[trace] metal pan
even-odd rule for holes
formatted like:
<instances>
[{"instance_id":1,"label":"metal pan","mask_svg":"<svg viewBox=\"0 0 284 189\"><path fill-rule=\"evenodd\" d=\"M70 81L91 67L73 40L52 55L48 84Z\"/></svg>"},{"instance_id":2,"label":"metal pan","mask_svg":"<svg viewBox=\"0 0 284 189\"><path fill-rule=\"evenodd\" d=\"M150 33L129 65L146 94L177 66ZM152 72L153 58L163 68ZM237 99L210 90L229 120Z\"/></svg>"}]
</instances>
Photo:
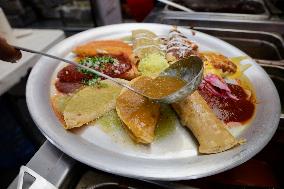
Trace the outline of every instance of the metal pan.
<instances>
[{"instance_id":1,"label":"metal pan","mask_svg":"<svg viewBox=\"0 0 284 189\"><path fill-rule=\"evenodd\" d=\"M163 11L167 14L174 15L187 14L188 18L193 15L204 17L203 16L218 18L225 18L245 20L258 20L269 19L270 14L267 8L262 0L245 0L247 1L240 0L236 0L232 1L228 0L213 0L209 1L203 0L181 0L173 2L179 3L186 7L194 11L191 13L185 12L178 10L173 9L172 7L166 6Z\"/></svg>"}]
</instances>

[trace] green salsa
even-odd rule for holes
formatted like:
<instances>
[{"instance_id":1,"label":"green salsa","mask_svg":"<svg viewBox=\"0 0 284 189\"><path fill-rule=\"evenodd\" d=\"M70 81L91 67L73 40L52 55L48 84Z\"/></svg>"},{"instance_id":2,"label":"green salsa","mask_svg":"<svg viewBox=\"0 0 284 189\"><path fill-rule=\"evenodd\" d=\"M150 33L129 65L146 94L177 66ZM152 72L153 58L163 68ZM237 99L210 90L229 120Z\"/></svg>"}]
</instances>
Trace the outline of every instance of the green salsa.
<instances>
[{"instance_id":1,"label":"green salsa","mask_svg":"<svg viewBox=\"0 0 284 189\"><path fill-rule=\"evenodd\" d=\"M115 110L111 110L111 111L107 113L103 116L96 120L96 123L98 123L103 131L107 133L113 132L114 131L123 129L122 121L120 119L117 114Z\"/></svg>"},{"instance_id":2,"label":"green salsa","mask_svg":"<svg viewBox=\"0 0 284 189\"><path fill-rule=\"evenodd\" d=\"M172 133L173 133L176 127L176 124L177 118L174 111L173 111L169 105L162 104L161 106L160 113L160 118L157 125L155 132L155 139L157 140L166 137Z\"/></svg>"}]
</instances>

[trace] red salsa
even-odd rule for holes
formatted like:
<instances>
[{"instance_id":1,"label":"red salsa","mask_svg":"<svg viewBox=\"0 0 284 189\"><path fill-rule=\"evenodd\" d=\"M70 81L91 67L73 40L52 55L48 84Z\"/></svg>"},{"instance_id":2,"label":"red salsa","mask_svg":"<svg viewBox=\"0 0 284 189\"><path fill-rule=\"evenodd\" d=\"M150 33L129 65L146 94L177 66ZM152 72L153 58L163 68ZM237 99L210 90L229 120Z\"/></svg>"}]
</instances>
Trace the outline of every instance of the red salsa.
<instances>
[{"instance_id":1,"label":"red salsa","mask_svg":"<svg viewBox=\"0 0 284 189\"><path fill-rule=\"evenodd\" d=\"M84 84L82 84L78 82L63 82L59 80L58 79L55 83L55 86L58 91L62 93L69 94L67 93L72 93L74 92L82 86Z\"/></svg>"},{"instance_id":2,"label":"red salsa","mask_svg":"<svg viewBox=\"0 0 284 189\"><path fill-rule=\"evenodd\" d=\"M253 101L249 95L245 92L243 88L237 85L232 84L228 84L228 86L231 91L232 95L233 95L238 98L237 99L229 98L228 97L215 95L205 88L199 88L199 92L201 95L213 110L217 117L222 120L226 123L231 122L241 122L243 123L247 121L253 116L255 107Z\"/></svg>"}]
</instances>

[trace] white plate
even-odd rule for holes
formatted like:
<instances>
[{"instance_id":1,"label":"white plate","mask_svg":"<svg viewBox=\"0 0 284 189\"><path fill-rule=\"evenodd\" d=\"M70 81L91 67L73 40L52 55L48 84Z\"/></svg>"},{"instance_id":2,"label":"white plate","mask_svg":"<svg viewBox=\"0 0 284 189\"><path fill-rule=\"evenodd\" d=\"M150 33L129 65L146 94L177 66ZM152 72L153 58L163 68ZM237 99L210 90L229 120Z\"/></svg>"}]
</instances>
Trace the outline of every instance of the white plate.
<instances>
[{"instance_id":1,"label":"white plate","mask_svg":"<svg viewBox=\"0 0 284 189\"><path fill-rule=\"evenodd\" d=\"M46 137L56 146L64 152L75 159L95 168L120 175L139 178L163 180L171 180L192 179L212 175L232 168L248 160L258 152L266 145L273 135L278 125L280 113L280 103L278 94L274 85L269 77L262 68L249 58L243 62L253 64L245 73L255 87L256 94L258 102L254 119L250 123L250 125L241 131L234 134L238 137L247 138L247 143L222 153L207 155L198 155L197 148L194 138L190 133L177 123L175 131L165 138L156 141L152 144L148 146L138 145L133 144L127 135L120 132L116 133L106 133L97 126L87 126L75 132L65 131L52 109L50 103L50 99L51 81L59 62L45 57L42 57L33 69L29 77L26 94L29 110L36 124ZM92 40L107 39L115 39L131 35L131 30L144 28L152 31L159 35L167 35L172 26L157 24L120 24L96 28L78 34L66 39L51 49L48 53L60 57L68 57L74 47ZM221 53L228 57L248 56L238 49L227 43L214 37L198 32L193 36L191 30L183 28L178 29L199 45L201 51L206 50L216 51Z\"/></svg>"}]
</instances>

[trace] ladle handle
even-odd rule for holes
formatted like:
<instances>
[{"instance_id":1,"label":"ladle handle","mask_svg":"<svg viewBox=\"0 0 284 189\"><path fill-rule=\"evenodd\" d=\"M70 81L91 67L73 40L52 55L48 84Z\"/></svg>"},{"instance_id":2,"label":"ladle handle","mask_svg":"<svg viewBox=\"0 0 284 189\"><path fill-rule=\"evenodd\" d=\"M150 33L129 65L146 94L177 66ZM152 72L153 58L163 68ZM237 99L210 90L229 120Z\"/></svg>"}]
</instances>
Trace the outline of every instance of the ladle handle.
<instances>
[{"instance_id":1,"label":"ladle handle","mask_svg":"<svg viewBox=\"0 0 284 189\"><path fill-rule=\"evenodd\" d=\"M93 73L110 80L121 86L126 88L130 90L143 96L144 96L143 94L138 91L137 91L128 85L120 81L105 74L93 69L88 67L66 59L55 56L45 53L38 51L33 50L21 47L16 46L12 46L15 48L19 50L20 50L31 53L39 54L50 58L59 60L67 63L87 70Z\"/></svg>"}]
</instances>

